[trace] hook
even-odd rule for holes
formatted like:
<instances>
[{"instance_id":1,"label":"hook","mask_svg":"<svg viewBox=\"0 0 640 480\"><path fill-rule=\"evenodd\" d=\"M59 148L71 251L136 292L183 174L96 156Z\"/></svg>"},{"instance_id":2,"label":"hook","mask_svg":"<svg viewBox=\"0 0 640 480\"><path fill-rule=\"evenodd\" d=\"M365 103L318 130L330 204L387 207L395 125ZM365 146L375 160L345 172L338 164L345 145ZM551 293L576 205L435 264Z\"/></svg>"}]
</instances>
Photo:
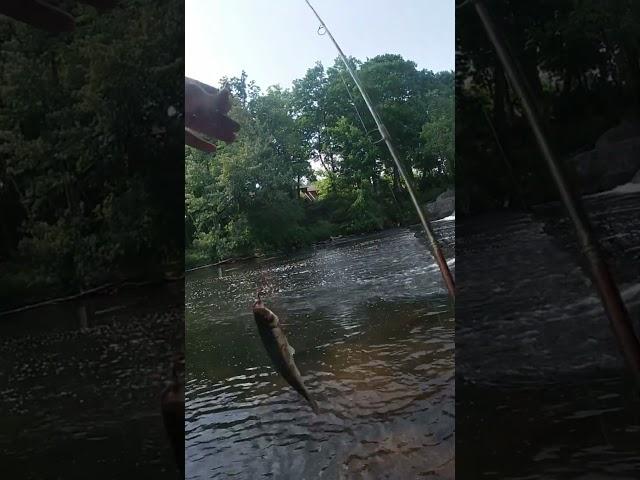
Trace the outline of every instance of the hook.
<instances>
[{"instance_id":1,"label":"hook","mask_svg":"<svg viewBox=\"0 0 640 480\"><path fill-rule=\"evenodd\" d=\"M326 34L326 27L324 25L320 25L318 28L317 33L318 35L322 36Z\"/></svg>"}]
</instances>

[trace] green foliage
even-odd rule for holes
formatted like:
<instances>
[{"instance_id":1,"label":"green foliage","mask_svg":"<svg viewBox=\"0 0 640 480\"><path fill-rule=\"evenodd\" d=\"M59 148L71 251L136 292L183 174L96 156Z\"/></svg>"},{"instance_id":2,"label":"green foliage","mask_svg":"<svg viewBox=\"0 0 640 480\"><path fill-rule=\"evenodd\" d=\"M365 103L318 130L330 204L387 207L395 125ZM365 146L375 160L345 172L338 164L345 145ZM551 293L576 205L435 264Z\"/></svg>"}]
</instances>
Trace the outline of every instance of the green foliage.
<instances>
[{"instance_id":1,"label":"green foliage","mask_svg":"<svg viewBox=\"0 0 640 480\"><path fill-rule=\"evenodd\" d=\"M452 180L454 178L455 164L454 112L453 109L453 97L444 99L443 104L434 109L434 113L429 121L423 125L420 136L422 142L421 149L422 154L419 165L424 171L436 176L441 175L449 176Z\"/></svg>"},{"instance_id":2,"label":"green foliage","mask_svg":"<svg viewBox=\"0 0 640 480\"><path fill-rule=\"evenodd\" d=\"M341 234L368 232L417 220L384 143L376 142L379 134L369 132L375 125L343 65L337 62L326 71L319 62L289 89L270 87L263 95L248 81L244 71L240 77L224 78L221 83L235 92L237 99L230 115L242 125L236 143L218 146L216 154L208 155L186 148L185 228L187 233L187 264L212 262L226 257L295 249ZM429 195L451 182L453 173L453 75L449 72L435 73L417 70L415 64L396 55L382 55L364 63L351 59L367 87L408 166L421 173L420 192ZM299 188L312 182L318 188L319 200L311 202L299 195ZM312 162L322 166L318 172L313 171Z\"/></svg>"},{"instance_id":3,"label":"green foliage","mask_svg":"<svg viewBox=\"0 0 640 480\"><path fill-rule=\"evenodd\" d=\"M384 226L384 211L375 199L370 185L366 182L362 182L361 186L358 190L354 201L349 208L349 213L350 221L346 226L346 233L368 232L382 229Z\"/></svg>"},{"instance_id":4,"label":"green foliage","mask_svg":"<svg viewBox=\"0 0 640 480\"><path fill-rule=\"evenodd\" d=\"M110 279L148 271L156 265L182 261L183 244L181 236L175 237L182 227L182 212L177 208L182 194L183 167L175 158L180 156L183 126L178 117L167 115L169 106L179 112L183 107L183 50L174 40L183 30L183 8L174 2L145 0L122 5L107 14L97 15L93 8L76 6L77 29L74 33L55 36L6 19L0 19L2 67L0 73L0 200L3 212L0 233L0 261L19 263L28 276L42 278L64 290L74 290Z\"/></svg>"}]
</instances>

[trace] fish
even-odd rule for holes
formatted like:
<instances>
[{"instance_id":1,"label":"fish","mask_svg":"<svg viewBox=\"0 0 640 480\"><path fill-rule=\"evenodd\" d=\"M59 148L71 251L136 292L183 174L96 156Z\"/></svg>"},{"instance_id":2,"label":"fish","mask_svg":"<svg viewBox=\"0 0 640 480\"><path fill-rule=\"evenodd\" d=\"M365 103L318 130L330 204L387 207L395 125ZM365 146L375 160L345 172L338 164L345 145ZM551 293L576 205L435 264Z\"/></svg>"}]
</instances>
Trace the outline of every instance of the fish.
<instances>
[{"instance_id":1,"label":"fish","mask_svg":"<svg viewBox=\"0 0 640 480\"><path fill-rule=\"evenodd\" d=\"M276 371L299 393L307 400L315 414L319 414L319 408L317 403L311 396L304 384L300 373L294 361L293 355L295 351L288 342L280 323L279 318L258 298L253 307L254 318L263 344L271 360Z\"/></svg>"},{"instance_id":2,"label":"fish","mask_svg":"<svg viewBox=\"0 0 640 480\"><path fill-rule=\"evenodd\" d=\"M185 440L184 424L185 420L184 376L185 358L183 353L174 354L172 376L171 380L161 394L161 407L163 422L172 447L178 469L184 476L184 462Z\"/></svg>"}]
</instances>

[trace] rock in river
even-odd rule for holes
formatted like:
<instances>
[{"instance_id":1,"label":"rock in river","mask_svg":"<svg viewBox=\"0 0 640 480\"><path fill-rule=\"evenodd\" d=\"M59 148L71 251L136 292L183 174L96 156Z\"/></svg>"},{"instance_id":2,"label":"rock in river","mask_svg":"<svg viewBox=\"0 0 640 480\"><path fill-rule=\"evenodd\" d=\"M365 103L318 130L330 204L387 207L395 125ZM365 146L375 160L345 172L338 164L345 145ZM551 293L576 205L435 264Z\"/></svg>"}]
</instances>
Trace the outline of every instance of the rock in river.
<instances>
[{"instance_id":1,"label":"rock in river","mask_svg":"<svg viewBox=\"0 0 640 480\"><path fill-rule=\"evenodd\" d=\"M637 179L636 172L640 171L640 121L625 120L615 127L605 132L597 141L595 149L578 154L567 161L570 167L577 175L577 186L582 194L589 194L607 190Z\"/></svg>"},{"instance_id":2,"label":"rock in river","mask_svg":"<svg viewBox=\"0 0 640 480\"><path fill-rule=\"evenodd\" d=\"M429 216L429 220L433 221L447 217L451 215L455 212L455 191L451 189L448 189L437 197L434 201L427 203L425 207Z\"/></svg>"}]
</instances>

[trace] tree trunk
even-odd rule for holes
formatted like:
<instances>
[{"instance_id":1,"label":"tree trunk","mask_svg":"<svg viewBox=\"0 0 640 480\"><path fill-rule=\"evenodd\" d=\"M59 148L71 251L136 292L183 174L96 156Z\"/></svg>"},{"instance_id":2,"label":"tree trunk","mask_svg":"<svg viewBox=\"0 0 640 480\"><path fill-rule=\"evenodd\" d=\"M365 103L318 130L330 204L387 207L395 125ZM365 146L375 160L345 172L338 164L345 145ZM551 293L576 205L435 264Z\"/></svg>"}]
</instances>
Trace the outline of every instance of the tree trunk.
<instances>
[{"instance_id":1,"label":"tree trunk","mask_svg":"<svg viewBox=\"0 0 640 480\"><path fill-rule=\"evenodd\" d=\"M634 46L630 45L624 45L624 54L627 66L627 87L629 98L630 107L634 113L640 112L640 62L638 49Z\"/></svg>"},{"instance_id":2,"label":"tree trunk","mask_svg":"<svg viewBox=\"0 0 640 480\"><path fill-rule=\"evenodd\" d=\"M59 85L59 76L58 67L55 56L55 53L51 52L50 58L51 64L52 83L54 87L58 87Z\"/></svg>"},{"instance_id":3,"label":"tree trunk","mask_svg":"<svg viewBox=\"0 0 640 480\"><path fill-rule=\"evenodd\" d=\"M497 61L494 67L494 71L495 85L493 95L493 120L495 128L497 132L503 132L506 123L505 108L505 94L507 87L506 79L504 75L503 67L499 61Z\"/></svg>"},{"instance_id":4,"label":"tree trunk","mask_svg":"<svg viewBox=\"0 0 640 480\"><path fill-rule=\"evenodd\" d=\"M396 165L393 162L392 166L393 176L393 188L395 192L399 192L399 186L400 188L399 181L399 173Z\"/></svg>"},{"instance_id":5,"label":"tree trunk","mask_svg":"<svg viewBox=\"0 0 640 480\"><path fill-rule=\"evenodd\" d=\"M428 185L428 168L424 166L422 173L421 179L420 182L420 186L421 190L425 191Z\"/></svg>"}]
</instances>

